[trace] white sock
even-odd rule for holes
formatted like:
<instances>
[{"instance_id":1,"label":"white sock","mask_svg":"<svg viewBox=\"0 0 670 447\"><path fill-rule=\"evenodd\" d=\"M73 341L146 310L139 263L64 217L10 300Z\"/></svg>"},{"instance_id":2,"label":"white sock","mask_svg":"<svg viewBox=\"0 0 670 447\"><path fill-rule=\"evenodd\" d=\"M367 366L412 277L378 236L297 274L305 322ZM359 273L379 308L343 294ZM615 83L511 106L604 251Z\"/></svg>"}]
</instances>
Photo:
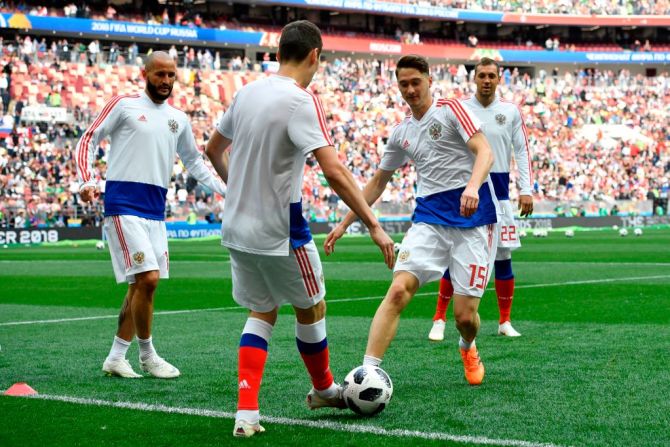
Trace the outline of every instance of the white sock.
<instances>
[{"instance_id":1,"label":"white sock","mask_svg":"<svg viewBox=\"0 0 670 447\"><path fill-rule=\"evenodd\" d=\"M259 410L238 410L235 417L236 421L243 420L251 424L255 424L259 423L260 417Z\"/></svg>"},{"instance_id":2,"label":"white sock","mask_svg":"<svg viewBox=\"0 0 670 447\"><path fill-rule=\"evenodd\" d=\"M461 349L467 350L471 349L472 346L475 346L475 339L474 339L470 342L465 341L461 335L459 342L459 345Z\"/></svg>"},{"instance_id":3,"label":"white sock","mask_svg":"<svg viewBox=\"0 0 670 447\"><path fill-rule=\"evenodd\" d=\"M140 355L140 359L143 361L147 359L156 354L156 352L152 342L152 338L151 336L147 339L143 339L137 338L139 345Z\"/></svg>"},{"instance_id":4,"label":"white sock","mask_svg":"<svg viewBox=\"0 0 670 447\"><path fill-rule=\"evenodd\" d=\"M111 359L121 359L125 358L127 352L131 344L132 343L116 336L114 338L113 344L109 353L108 358Z\"/></svg>"},{"instance_id":5,"label":"white sock","mask_svg":"<svg viewBox=\"0 0 670 447\"><path fill-rule=\"evenodd\" d=\"M319 395L320 396L325 399L330 399L336 397L338 393L339 387L340 389L339 385L334 382L327 389L321 390L316 390L316 391Z\"/></svg>"},{"instance_id":6,"label":"white sock","mask_svg":"<svg viewBox=\"0 0 670 447\"><path fill-rule=\"evenodd\" d=\"M380 366L382 359L367 355L364 355L363 365Z\"/></svg>"}]
</instances>

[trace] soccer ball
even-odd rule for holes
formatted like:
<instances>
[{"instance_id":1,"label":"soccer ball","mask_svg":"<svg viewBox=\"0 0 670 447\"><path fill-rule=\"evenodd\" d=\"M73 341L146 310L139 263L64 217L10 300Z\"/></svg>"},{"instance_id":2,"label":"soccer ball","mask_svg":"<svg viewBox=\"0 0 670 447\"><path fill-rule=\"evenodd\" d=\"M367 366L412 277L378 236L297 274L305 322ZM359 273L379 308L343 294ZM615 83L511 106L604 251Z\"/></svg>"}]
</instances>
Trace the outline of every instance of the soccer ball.
<instances>
[{"instance_id":1,"label":"soccer ball","mask_svg":"<svg viewBox=\"0 0 670 447\"><path fill-rule=\"evenodd\" d=\"M526 231L525 230L521 230L519 234L520 239L521 238L525 238L527 235Z\"/></svg>"},{"instance_id":2,"label":"soccer ball","mask_svg":"<svg viewBox=\"0 0 670 447\"><path fill-rule=\"evenodd\" d=\"M621 228L619 231L619 235L622 237L626 237L628 234L628 232L626 228Z\"/></svg>"},{"instance_id":3,"label":"soccer ball","mask_svg":"<svg viewBox=\"0 0 670 447\"><path fill-rule=\"evenodd\" d=\"M392 397L393 389L392 381L389 376L385 371L378 367L370 365L363 365L352 370L345 378L343 384L343 397L349 409L360 415L371 416L378 414L384 409Z\"/></svg>"},{"instance_id":4,"label":"soccer ball","mask_svg":"<svg viewBox=\"0 0 670 447\"><path fill-rule=\"evenodd\" d=\"M533 236L537 238L542 237L542 230L538 229L535 229L533 232Z\"/></svg>"},{"instance_id":5,"label":"soccer ball","mask_svg":"<svg viewBox=\"0 0 670 447\"><path fill-rule=\"evenodd\" d=\"M103 250L105 247L105 245L103 241L100 241L96 242L96 249L99 250Z\"/></svg>"},{"instance_id":6,"label":"soccer ball","mask_svg":"<svg viewBox=\"0 0 670 447\"><path fill-rule=\"evenodd\" d=\"M575 234L573 230L566 230L565 232L565 236L569 238L575 237L574 236Z\"/></svg>"},{"instance_id":7,"label":"soccer ball","mask_svg":"<svg viewBox=\"0 0 670 447\"><path fill-rule=\"evenodd\" d=\"M400 244L396 242L395 244L394 242L394 252L397 257L397 255L400 249Z\"/></svg>"},{"instance_id":8,"label":"soccer ball","mask_svg":"<svg viewBox=\"0 0 670 447\"><path fill-rule=\"evenodd\" d=\"M634 232L635 236L641 236L643 233L642 229L638 228L636 228L635 230L634 228Z\"/></svg>"},{"instance_id":9,"label":"soccer ball","mask_svg":"<svg viewBox=\"0 0 670 447\"><path fill-rule=\"evenodd\" d=\"M619 229L618 225L614 225L613 224L612 229L616 231L617 230Z\"/></svg>"}]
</instances>

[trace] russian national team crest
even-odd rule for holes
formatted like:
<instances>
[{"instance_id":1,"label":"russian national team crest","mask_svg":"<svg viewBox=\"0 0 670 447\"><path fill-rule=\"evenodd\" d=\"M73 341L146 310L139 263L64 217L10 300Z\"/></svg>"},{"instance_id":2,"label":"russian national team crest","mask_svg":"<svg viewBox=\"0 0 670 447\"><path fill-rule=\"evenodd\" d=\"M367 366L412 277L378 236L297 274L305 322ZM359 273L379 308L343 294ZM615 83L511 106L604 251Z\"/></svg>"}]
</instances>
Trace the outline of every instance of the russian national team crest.
<instances>
[{"instance_id":1,"label":"russian national team crest","mask_svg":"<svg viewBox=\"0 0 670 447\"><path fill-rule=\"evenodd\" d=\"M398 258L397 258L400 263L404 263L405 262L409 259L410 253L408 250L404 250L398 254Z\"/></svg>"},{"instance_id":2,"label":"russian national team crest","mask_svg":"<svg viewBox=\"0 0 670 447\"><path fill-rule=\"evenodd\" d=\"M504 125L506 122L506 118L504 114L496 114L495 117L495 119L498 125Z\"/></svg>"},{"instance_id":3,"label":"russian national team crest","mask_svg":"<svg viewBox=\"0 0 670 447\"><path fill-rule=\"evenodd\" d=\"M141 251L140 251L133 254L133 259L137 265L142 265L145 259L145 254Z\"/></svg>"},{"instance_id":4,"label":"russian national team crest","mask_svg":"<svg viewBox=\"0 0 670 447\"><path fill-rule=\"evenodd\" d=\"M442 131L442 127L438 122L431 124L428 131L431 139L435 141L436 140L438 140L441 136Z\"/></svg>"},{"instance_id":5,"label":"russian national team crest","mask_svg":"<svg viewBox=\"0 0 670 447\"><path fill-rule=\"evenodd\" d=\"M176 120L172 119L169 119L168 122L168 126L171 132L173 133L177 133L179 126Z\"/></svg>"}]
</instances>

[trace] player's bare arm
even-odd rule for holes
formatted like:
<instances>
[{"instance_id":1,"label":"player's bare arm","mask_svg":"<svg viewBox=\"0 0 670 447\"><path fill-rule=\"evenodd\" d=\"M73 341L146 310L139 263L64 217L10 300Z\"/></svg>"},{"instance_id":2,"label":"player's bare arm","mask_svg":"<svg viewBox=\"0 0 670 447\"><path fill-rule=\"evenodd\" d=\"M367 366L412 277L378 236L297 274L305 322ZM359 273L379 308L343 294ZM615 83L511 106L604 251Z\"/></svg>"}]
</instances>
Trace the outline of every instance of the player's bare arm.
<instances>
[{"instance_id":1,"label":"player's bare arm","mask_svg":"<svg viewBox=\"0 0 670 447\"><path fill-rule=\"evenodd\" d=\"M215 130L207 144L205 152L215 170L224 182L227 183L228 179L229 151L228 149L233 141L222 135L219 131Z\"/></svg>"},{"instance_id":2,"label":"player's bare arm","mask_svg":"<svg viewBox=\"0 0 670 447\"><path fill-rule=\"evenodd\" d=\"M362 193L369 206L375 203L384 191L387 184L393 174L393 171L387 171L379 169L363 189ZM324 243L324 248L327 256L334 251L336 241L344 235L348 227L354 222L357 217L355 213L349 211L340 224L329 233Z\"/></svg>"},{"instance_id":3,"label":"player's bare arm","mask_svg":"<svg viewBox=\"0 0 670 447\"><path fill-rule=\"evenodd\" d=\"M355 214L358 215L370 231L370 235L374 242L378 245L384 256L385 262L389 268L392 268L395 262L394 243L392 239L386 234L377 220L351 174L340 162L334 149L331 145L317 149L313 152L329 184L344 201Z\"/></svg>"},{"instance_id":4,"label":"player's bare arm","mask_svg":"<svg viewBox=\"0 0 670 447\"><path fill-rule=\"evenodd\" d=\"M479 202L478 190L488 175L493 165L494 157L488 141L482 132L477 132L467 142L468 147L476 156L471 177L461 197L460 213L465 217L470 217L476 212Z\"/></svg>"}]
</instances>

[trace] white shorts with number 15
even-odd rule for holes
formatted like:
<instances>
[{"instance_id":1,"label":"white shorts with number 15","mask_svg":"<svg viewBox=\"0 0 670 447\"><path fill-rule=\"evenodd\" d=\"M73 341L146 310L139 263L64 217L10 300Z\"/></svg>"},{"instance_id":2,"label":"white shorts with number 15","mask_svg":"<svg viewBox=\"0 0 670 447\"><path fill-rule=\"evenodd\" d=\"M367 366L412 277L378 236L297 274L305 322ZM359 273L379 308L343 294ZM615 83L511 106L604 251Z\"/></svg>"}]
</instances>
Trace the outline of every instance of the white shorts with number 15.
<instances>
[{"instance_id":1,"label":"white shorts with number 15","mask_svg":"<svg viewBox=\"0 0 670 447\"><path fill-rule=\"evenodd\" d=\"M418 278L420 285L439 280L448 268L455 294L476 297L481 297L487 285L495 256L497 243L497 234L495 223L471 228L460 228L422 223L413 223L400 245L394 272L407 271Z\"/></svg>"}]
</instances>

